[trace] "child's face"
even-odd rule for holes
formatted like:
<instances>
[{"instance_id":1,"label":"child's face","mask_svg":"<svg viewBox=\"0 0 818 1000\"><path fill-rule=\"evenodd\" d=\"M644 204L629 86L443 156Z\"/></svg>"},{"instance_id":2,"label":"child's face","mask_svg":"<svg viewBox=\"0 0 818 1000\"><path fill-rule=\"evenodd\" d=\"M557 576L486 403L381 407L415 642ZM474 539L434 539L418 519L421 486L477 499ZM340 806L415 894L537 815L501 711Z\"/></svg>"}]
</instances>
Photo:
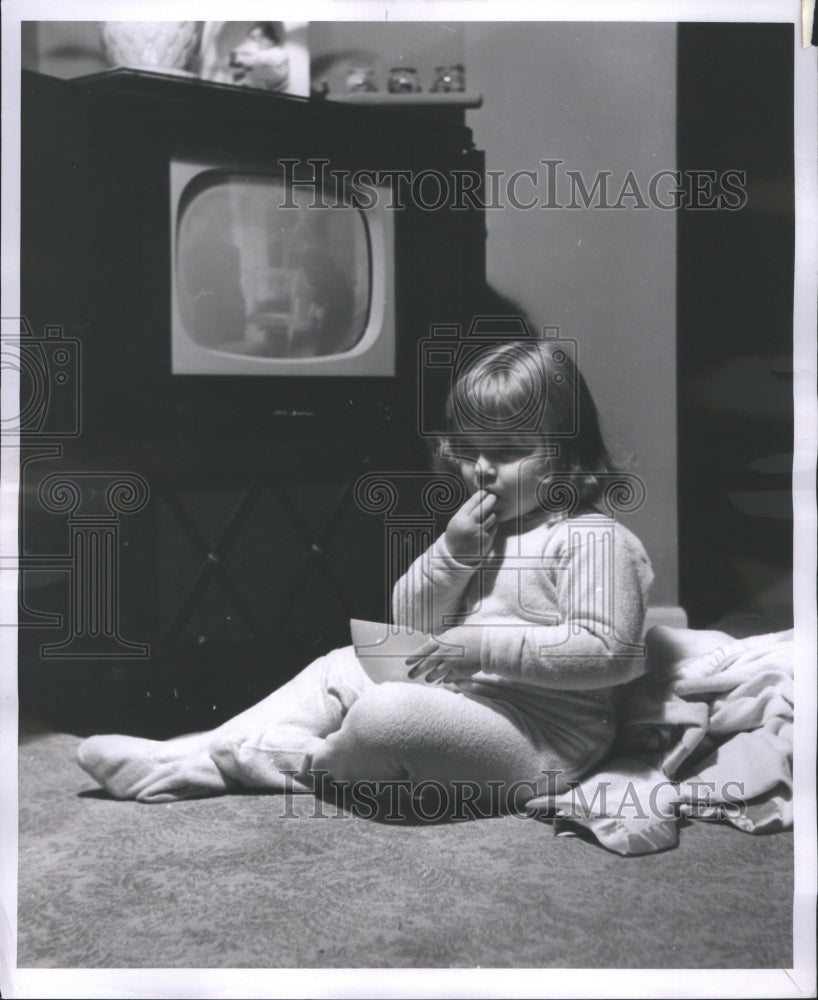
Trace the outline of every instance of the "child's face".
<instances>
[{"instance_id":1,"label":"child's face","mask_svg":"<svg viewBox=\"0 0 818 1000\"><path fill-rule=\"evenodd\" d=\"M541 504L537 496L537 488L544 478L544 455L529 447L476 441L469 441L468 446L457 449L457 460L460 473L472 492L482 488L496 496L497 501L493 511L500 522L523 516L540 508Z\"/></svg>"}]
</instances>

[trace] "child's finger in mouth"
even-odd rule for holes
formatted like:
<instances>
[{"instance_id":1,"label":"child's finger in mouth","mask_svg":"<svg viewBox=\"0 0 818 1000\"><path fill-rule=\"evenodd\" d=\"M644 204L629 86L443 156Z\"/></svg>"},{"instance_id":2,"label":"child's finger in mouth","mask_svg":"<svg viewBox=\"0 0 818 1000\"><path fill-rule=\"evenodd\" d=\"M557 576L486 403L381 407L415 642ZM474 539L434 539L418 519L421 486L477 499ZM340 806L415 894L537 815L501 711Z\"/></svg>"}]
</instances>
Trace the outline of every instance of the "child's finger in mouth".
<instances>
[{"instance_id":1,"label":"child's finger in mouth","mask_svg":"<svg viewBox=\"0 0 818 1000\"><path fill-rule=\"evenodd\" d=\"M485 521L491 514L493 508L496 504L498 499L496 495L487 491L486 491L478 506L478 514L481 520Z\"/></svg>"}]
</instances>

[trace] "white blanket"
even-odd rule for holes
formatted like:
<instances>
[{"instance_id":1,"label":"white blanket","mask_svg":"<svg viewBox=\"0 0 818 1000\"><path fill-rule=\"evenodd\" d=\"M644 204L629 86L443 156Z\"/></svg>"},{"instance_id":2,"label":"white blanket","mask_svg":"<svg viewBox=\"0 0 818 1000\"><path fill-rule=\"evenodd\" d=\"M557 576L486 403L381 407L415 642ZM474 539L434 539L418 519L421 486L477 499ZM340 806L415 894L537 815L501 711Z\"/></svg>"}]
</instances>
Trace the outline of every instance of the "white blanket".
<instances>
[{"instance_id":1,"label":"white blanket","mask_svg":"<svg viewBox=\"0 0 818 1000\"><path fill-rule=\"evenodd\" d=\"M560 796L542 795L527 804L536 817L553 822L556 833L574 832L579 826L588 829L605 848L626 855L650 853L677 845L681 817L727 821L749 833L768 833L792 826L793 632L789 631L735 640L698 658L649 668L646 675L623 689L620 732L614 755L605 767Z\"/></svg>"}]
</instances>

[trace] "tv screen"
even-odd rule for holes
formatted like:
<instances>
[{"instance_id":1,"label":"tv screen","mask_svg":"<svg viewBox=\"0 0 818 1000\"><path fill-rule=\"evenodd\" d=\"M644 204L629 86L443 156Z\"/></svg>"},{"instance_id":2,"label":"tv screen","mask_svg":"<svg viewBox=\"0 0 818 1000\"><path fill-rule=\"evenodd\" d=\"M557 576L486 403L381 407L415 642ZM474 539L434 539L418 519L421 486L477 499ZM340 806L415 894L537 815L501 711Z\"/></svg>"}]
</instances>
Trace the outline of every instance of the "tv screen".
<instances>
[{"instance_id":1,"label":"tv screen","mask_svg":"<svg viewBox=\"0 0 818 1000\"><path fill-rule=\"evenodd\" d=\"M282 172L239 171L218 165L174 161L171 170L171 200L173 235L173 372L177 374L360 375L394 375L395 369L394 276L394 231L386 193L371 208L361 209L342 196L316 197L315 189L287 183Z\"/></svg>"}]
</instances>

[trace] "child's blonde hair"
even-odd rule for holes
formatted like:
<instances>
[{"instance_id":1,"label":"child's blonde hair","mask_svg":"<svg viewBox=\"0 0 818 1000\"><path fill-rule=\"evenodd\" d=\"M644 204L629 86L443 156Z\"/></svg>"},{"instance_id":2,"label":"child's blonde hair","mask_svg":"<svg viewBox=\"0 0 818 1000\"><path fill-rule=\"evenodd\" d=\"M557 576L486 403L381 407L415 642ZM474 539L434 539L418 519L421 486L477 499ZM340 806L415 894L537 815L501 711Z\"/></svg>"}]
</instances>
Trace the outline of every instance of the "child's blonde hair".
<instances>
[{"instance_id":1,"label":"child's blonde hair","mask_svg":"<svg viewBox=\"0 0 818 1000\"><path fill-rule=\"evenodd\" d=\"M437 467L450 466L469 453L473 441L488 442L497 447L519 449L521 453L543 453L543 477L568 475L584 504L593 504L603 487L599 476L615 471L603 438L597 411L586 382L575 363L565 342L557 339L533 339L501 341L467 355L456 372L445 410L447 432L438 439L436 453Z\"/></svg>"}]
</instances>

